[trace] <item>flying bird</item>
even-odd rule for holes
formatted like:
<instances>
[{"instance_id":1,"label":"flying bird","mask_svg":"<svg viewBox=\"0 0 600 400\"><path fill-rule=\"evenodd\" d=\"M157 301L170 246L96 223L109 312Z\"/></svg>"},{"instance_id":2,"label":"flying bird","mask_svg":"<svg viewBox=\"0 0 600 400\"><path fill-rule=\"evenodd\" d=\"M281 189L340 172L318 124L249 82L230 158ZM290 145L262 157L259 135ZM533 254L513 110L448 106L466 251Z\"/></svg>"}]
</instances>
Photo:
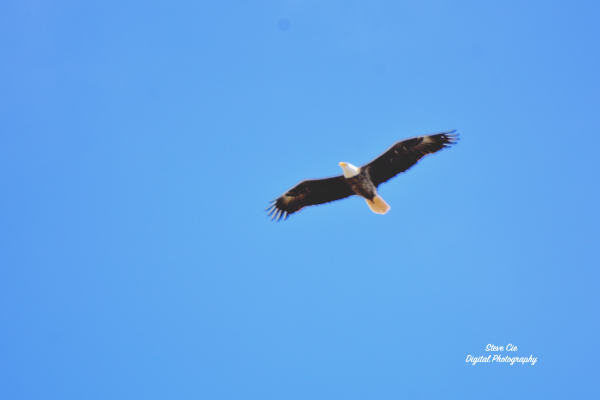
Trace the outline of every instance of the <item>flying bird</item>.
<instances>
[{"instance_id":1,"label":"flying bird","mask_svg":"<svg viewBox=\"0 0 600 400\"><path fill-rule=\"evenodd\" d=\"M369 207L374 213L385 214L390 210L390 206L378 195L377 190L378 186L410 168L426 155L434 153L457 142L459 136L452 131L411 138L397 142L382 154L367 164L357 167L347 162L340 162L339 164L343 171L342 175L322 179L304 180L271 202L271 206L264 211L269 211L268 216L272 215L271 220L275 219L278 221L282 218L286 219L290 215L305 207L339 200L354 195L359 195L365 199Z\"/></svg>"}]
</instances>

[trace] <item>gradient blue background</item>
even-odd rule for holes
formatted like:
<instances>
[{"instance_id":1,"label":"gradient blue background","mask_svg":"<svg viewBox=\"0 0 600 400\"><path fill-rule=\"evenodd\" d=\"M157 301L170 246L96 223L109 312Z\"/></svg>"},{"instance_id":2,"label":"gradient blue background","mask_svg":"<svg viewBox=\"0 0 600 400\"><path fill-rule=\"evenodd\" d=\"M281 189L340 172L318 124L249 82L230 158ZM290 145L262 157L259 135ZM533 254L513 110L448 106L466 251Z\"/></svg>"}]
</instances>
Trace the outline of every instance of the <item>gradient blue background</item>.
<instances>
[{"instance_id":1,"label":"gradient blue background","mask_svg":"<svg viewBox=\"0 0 600 400\"><path fill-rule=\"evenodd\" d=\"M0 6L0 392L3 399L255 399L538 398L592 398L600 395L597 341L599 337L600 119L600 3L592 1L418 2L376 1L112 1L23 1L4 1ZM359 197L305 210L280 223L270 222L263 211L271 200L301 180L340 174L339 161L365 164L398 139L457 128L462 140L379 188L392 210L385 216L374 215ZM518 346L517 357L537 356L536 365L477 364L465 363L467 355L481 356L487 344Z\"/></svg>"}]
</instances>

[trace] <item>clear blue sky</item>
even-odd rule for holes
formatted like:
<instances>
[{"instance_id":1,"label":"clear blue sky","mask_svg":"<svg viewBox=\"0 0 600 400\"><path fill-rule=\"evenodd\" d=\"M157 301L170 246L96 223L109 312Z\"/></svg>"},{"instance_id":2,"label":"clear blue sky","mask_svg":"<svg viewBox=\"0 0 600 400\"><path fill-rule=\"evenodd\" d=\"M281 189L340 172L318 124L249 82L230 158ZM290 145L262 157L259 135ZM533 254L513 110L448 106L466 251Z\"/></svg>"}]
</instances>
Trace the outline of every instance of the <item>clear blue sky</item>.
<instances>
[{"instance_id":1,"label":"clear blue sky","mask_svg":"<svg viewBox=\"0 0 600 400\"><path fill-rule=\"evenodd\" d=\"M591 398L600 396L598 376L600 225L600 4L594 1L416 2L380 1L219 1L57 2L9 0L0 4L0 396L5 399L308 399L527 398ZM364 164L399 139L457 128L462 138L457 145L432 156L379 189L392 208L386 216L374 215L359 197L303 210L284 222L272 223L263 213L269 202L302 179L340 174L339 161ZM516 357L537 357L536 365L469 364L465 357L487 355L486 344L504 345L517 345Z\"/></svg>"}]
</instances>

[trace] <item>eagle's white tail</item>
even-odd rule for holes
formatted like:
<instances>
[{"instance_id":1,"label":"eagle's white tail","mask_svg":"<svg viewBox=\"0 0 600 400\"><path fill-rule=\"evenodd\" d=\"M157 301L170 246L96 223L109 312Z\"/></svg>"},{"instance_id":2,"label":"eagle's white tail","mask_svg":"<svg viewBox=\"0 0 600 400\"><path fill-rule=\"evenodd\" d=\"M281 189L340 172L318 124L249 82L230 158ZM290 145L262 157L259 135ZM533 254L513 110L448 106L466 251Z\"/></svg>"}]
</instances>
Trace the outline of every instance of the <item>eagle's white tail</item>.
<instances>
[{"instance_id":1,"label":"eagle's white tail","mask_svg":"<svg viewBox=\"0 0 600 400\"><path fill-rule=\"evenodd\" d=\"M391 207L378 195L376 195L373 199L372 201L367 199L365 199L370 209L375 213L379 214L383 214L387 213L390 209Z\"/></svg>"}]
</instances>

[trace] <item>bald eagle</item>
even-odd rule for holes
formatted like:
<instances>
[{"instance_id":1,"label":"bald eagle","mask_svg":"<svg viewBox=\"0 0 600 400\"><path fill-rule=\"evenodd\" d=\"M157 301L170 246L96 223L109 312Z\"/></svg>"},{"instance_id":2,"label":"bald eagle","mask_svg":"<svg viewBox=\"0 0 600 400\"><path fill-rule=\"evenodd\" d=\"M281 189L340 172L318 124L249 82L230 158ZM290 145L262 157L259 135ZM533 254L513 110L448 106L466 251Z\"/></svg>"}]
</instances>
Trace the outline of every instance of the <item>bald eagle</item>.
<instances>
[{"instance_id":1,"label":"bald eagle","mask_svg":"<svg viewBox=\"0 0 600 400\"><path fill-rule=\"evenodd\" d=\"M387 213L391 207L377 194L377 187L400 173L409 169L425 156L436 152L457 142L459 134L454 134L455 130L435 134L411 138L397 142L382 154L367 164L358 167L346 162L340 162L339 164L343 171L343 175L320 179L302 181L279 197L271 201L272 205L264 211L269 211L268 216L272 214L271 221L275 218L278 222L282 217L285 218L307 206L317 205L338 200L354 195L359 195L365 199L369 207L374 213L381 214Z\"/></svg>"}]
</instances>

